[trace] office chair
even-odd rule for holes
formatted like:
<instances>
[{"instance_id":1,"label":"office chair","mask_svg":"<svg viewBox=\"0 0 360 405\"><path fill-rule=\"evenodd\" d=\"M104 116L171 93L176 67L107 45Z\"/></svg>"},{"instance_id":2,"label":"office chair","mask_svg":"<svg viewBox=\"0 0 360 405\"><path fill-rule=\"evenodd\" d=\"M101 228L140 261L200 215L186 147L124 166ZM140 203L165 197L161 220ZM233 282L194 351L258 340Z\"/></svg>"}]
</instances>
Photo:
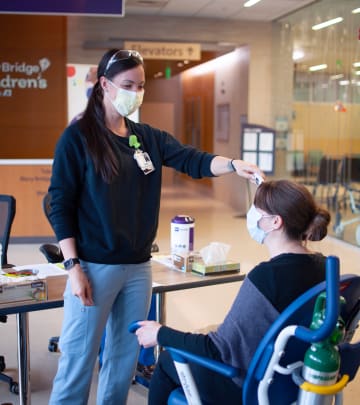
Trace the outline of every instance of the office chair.
<instances>
[{"instance_id":1,"label":"office chair","mask_svg":"<svg viewBox=\"0 0 360 405\"><path fill-rule=\"evenodd\" d=\"M7 253L9 241L10 234L13 221L15 216L16 210L16 201L14 197L10 195L6 195L0 194L0 233L1 255L1 268L8 268L14 265L9 264L7 258ZM6 369L6 365L4 356L0 356L0 380L5 382L9 384L9 388L11 392L18 394L19 390L18 383L14 381L11 377L2 372ZM7 316L0 316L0 322L6 323L7 319Z\"/></svg>"},{"instance_id":2,"label":"office chair","mask_svg":"<svg viewBox=\"0 0 360 405\"><path fill-rule=\"evenodd\" d=\"M339 278L338 258L330 256L327 260L326 281L315 286L306 292L292 303L288 308L283 311L262 339L250 363L243 386L243 405L250 405L288 405L296 402L299 392L299 384L301 393L306 389L315 389L311 384L305 385L303 381L299 381L299 372L301 368L305 353L311 343L321 341L332 333L338 320L339 308L339 290L346 303L342 307L340 313L345 325L345 332L343 340L338 346L341 356L340 381L336 384L325 387L328 393L319 399L320 394L316 394L318 402L304 402L308 404L322 404L321 399L337 393L337 404L341 403L341 392L347 382L353 380L360 365L360 342L353 344L349 343L360 320L360 276L346 275ZM229 377L233 378L240 375L240 370L225 364L173 348L167 347L173 357L183 388L178 388L171 393L168 401L168 405L202 405L201 401L187 361L193 362ZM314 306L318 296L326 289L326 317L321 327L316 330L307 329L311 322ZM130 324L129 331L136 331L136 326ZM292 372L298 370L297 376L292 377Z\"/></svg>"},{"instance_id":3,"label":"office chair","mask_svg":"<svg viewBox=\"0 0 360 405\"><path fill-rule=\"evenodd\" d=\"M338 191L339 195L337 201L334 230L337 237L343 238L345 227L360 221L360 156L345 156L341 162L341 166L339 170ZM347 208L348 203L351 211L354 216L346 220L343 219L343 213ZM358 225L355 232L355 238L358 245L360 245L360 225ZM343 191L343 195L340 197L340 187Z\"/></svg>"}]
</instances>

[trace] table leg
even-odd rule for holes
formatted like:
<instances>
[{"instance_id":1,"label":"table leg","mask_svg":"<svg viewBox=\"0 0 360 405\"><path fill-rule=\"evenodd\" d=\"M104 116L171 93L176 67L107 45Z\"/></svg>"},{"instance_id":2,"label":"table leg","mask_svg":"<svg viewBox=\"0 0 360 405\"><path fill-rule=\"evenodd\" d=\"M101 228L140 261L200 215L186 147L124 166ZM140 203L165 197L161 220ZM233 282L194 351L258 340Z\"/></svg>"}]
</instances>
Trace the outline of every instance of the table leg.
<instances>
[{"instance_id":1,"label":"table leg","mask_svg":"<svg viewBox=\"0 0 360 405\"><path fill-rule=\"evenodd\" d=\"M19 384L19 405L30 405L31 401L30 376L30 363L29 340L28 317L28 312L17 313L17 340L18 362Z\"/></svg>"},{"instance_id":2,"label":"table leg","mask_svg":"<svg viewBox=\"0 0 360 405\"><path fill-rule=\"evenodd\" d=\"M156 313L156 321L162 324L166 323L165 322L165 293L163 292L158 292L160 293L156 293L155 297ZM156 362L161 352L161 347L157 344L154 349L155 357Z\"/></svg>"}]
</instances>

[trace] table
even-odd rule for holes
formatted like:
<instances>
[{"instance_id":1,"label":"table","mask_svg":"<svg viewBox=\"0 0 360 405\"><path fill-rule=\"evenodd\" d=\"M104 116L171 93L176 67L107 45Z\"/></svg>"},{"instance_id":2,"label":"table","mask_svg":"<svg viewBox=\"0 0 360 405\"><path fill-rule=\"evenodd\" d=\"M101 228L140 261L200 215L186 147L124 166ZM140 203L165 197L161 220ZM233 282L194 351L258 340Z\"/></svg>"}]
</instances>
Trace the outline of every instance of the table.
<instances>
[{"instance_id":1,"label":"table","mask_svg":"<svg viewBox=\"0 0 360 405\"><path fill-rule=\"evenodd\" d=\"M63 302L62 295L49 300L38 302L0 304L0 315L16 314L17 322L17 341L19 384L19 405L31 405L30 366L29 339L29 325L28 316L29 312L57 308L63 306ZM156 294L156 317L159 322L164 322L165 318L165 294L168 292L234 282L242 281L245 276L245 272L203 276L190 273L186 273L172 269L165 265L154 260L152 264L153 286L153 293Z\"/></svg>"}]
</instances>

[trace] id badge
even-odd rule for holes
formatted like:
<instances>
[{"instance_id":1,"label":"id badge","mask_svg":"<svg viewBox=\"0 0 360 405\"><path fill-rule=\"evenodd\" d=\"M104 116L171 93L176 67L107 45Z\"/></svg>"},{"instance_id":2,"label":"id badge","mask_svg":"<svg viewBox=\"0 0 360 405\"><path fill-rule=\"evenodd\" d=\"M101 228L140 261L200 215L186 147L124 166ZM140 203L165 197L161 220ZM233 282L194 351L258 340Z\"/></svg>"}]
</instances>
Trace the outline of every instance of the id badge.
<instances>
[{"instance_id":1,"label":"id badge","mask_svg":"<svg viewBox=\"0 0 360 405\"><path fill-rule=\"evenodd\" d=\"M154 171L155 169L153 164L147 152L139 151L141 150L136 150L134 154L134 158L136 161L139 167L143 172L146 175Z\"/></svg>"}]
</instances>

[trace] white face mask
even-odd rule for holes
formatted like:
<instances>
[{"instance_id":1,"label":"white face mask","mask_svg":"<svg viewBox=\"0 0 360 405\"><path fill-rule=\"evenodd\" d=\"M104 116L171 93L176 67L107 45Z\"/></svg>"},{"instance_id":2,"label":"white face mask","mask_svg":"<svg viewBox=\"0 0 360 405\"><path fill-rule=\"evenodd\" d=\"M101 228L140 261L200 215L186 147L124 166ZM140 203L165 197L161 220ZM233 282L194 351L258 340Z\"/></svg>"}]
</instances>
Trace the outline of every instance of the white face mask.
<instances>
[{"instance_id":1,"label":"white face mask","mask_svg":"<svg viewBox=\"0 0 360 405\"><path fill-rule=\"evenodd\" d=\"M250 235L254 240L261 244L263 243L265 238L267 234L271 232L273 230L270 230L266 232L262 229L259 227L258 223L262 217L271 217L275 215L264 215L259 212L254 205L252 205L249 210L247 214L247 228Z\"/></svg>"},{"instance_id":2,"label":"white face mask","mask_svg":"<svg viewBox=\"0 0 360 405\"><path fill-rule=\"evenodd\" d=\"M109 80L108 80L117 90L117 92L115 100L111 100L109 96L109 98L112 103L114 107L121 116L125 117L131 114L139 108L142 104L143 100L144 90L138 91L139 92L127 90L118 87L113 83Z\"/></svg>"}]
</instances>

